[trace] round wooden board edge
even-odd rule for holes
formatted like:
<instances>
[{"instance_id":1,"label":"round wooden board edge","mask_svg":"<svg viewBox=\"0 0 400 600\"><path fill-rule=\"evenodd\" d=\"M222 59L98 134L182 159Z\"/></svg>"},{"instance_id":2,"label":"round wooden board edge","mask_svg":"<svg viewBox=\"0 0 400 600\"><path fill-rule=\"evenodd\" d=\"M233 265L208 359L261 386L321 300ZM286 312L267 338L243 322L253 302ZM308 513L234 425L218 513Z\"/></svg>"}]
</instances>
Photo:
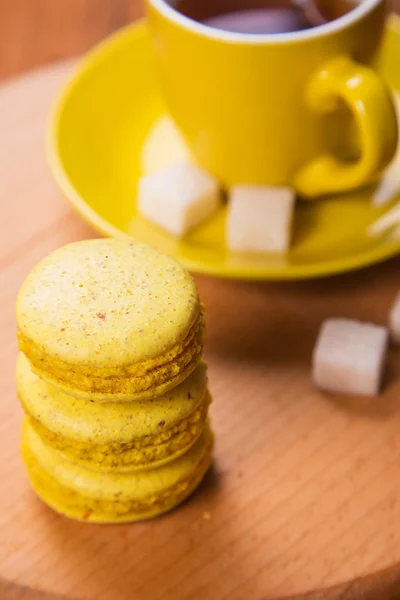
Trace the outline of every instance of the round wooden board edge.
<instances>
[{"instance_id":1,"label":"round wooden board edge","mask_svg":"<svg viewBox=\"0 0 400 600\"><path fill-rule=\"evenodd\" d=\"M388 568L329 588L307 592L299 595L282 597L273 599L265 597L261 600L400 600L400 562ZM79 600L78 596L68 596L22 585L15 583L0 576L0 600ZM1 92L29 79L36 78L42 74L47 74L51 71L57 72L61 71L67 74L76 61L75 59L57 63L37 69L25 75L21 75L13 79L5 81L0 87Z\"/></svg>"},{"instance_id":2,"label":"round wooden board edge","mask_svg":"<svg viewBox=\"0 0 400 600\"><path fill-rule=\"evenodd\" d=\"M311 591L304 594L294 596L277 598L276 600L398 600L400 597L400 565L398 564L391 568L320 591ZM25 586L19 585L0 577L0 600L79 600L78 597L67 596L60 594L56 594ZM273 600L266 598L262 600Z\"/></svg>"}]
</instances>

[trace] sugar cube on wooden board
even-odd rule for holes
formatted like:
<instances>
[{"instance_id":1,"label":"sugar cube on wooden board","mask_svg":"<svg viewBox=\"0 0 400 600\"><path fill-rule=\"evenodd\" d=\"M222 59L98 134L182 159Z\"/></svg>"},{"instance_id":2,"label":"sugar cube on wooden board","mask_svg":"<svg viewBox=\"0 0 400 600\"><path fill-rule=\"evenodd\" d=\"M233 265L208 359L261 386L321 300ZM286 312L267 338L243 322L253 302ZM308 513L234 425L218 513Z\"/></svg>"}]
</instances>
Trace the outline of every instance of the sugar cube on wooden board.
<instances>
[{"instance_id":1,"label":"sugar cube on wooden board","mask_svg":"<svg viewBox=\"0 0 400 600\"><path fill-rule=\"evenodd\" d=\"M173 165L168 166L154 173L144 176L139 180L138 193L138 210L144 217L178 237L183 236L193 228L199 225L214 214L220 206L221 201L220 188L218 181L212 176L198 167L188 162L179 162Z\"/></svg>"},{"instance_id":2,"label":"sugar cube on wooden board","mask_svg":"<svg viewBox=\"0 0 400 600\"><path fill-rule=\"evenodd\" d=\"M400 292L396 295L396 299L391 309L389 316L389 326L391 338L395 344L400 344Z\"/></svg>"},{"instance_id":3,"label":"sugar cube on wooden board","mask_svg":"<svg viewBox=\"0 0 400 600\"><path fill-rule=\"evenodd\" d=\"M315 384L319 387L330 392L348 394L371 396L378 394L383 374L388 344L388 330L384 327L349 319L332 318L327 320L322 324L314 351L313 356L312 377Z\"/></svg>"},{"instance_id":4,"label":"sugar cube on wooden board","mask_svg":"<svg viewBox=\"0 0 400 600\"><path fill-rule=\"evenodd\" d=\"M229 196L228 212L226 230L227 245L232 251L270 253L283 253L287 251L290 245L292 223L295 201L295 193L292 189L285 187L276 187L256 185L238 185L231 188Z\"/></svg>"}]
</instances>

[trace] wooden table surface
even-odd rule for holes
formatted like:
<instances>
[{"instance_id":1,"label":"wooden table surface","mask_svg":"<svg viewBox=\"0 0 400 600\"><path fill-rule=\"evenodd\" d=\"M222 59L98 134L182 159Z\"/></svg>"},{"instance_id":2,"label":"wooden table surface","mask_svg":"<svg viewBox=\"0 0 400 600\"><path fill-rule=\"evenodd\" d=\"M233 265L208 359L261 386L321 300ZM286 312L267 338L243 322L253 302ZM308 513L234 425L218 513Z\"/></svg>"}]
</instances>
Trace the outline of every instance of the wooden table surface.
<instances>
[{"instance_id":1,"label":"wooden table surface","mask_svg":"<svg viewBox=\"0 0 400 600\"><path fill-rule=\"evenodd\" d=\"M81 54L110 33L127 23L138 19L143 13L143 0L0 0L0 80L11 77L36 67Z\"/></svg>"},{"instance_id":2,"label":"wooden table surface","mask_svg":"<svg viewBox=\"0 0 400 600\"><path fill-rule=\"evenodd\" d=\"M290 489L296 490L309 465L315 468L323 451L322 425L337 435L342 425L346 424L343 442L351 452L353 435L360 441L360 434L365 430L365 456L358 456L360 483L351 484L360 495L346 499L336 522L335 513L327 513L320 525L322 535L336 531L331 548L329 574L320 577L307 562L307 538L318 548L319 540L307 526L305 521L318 519L318 505L298 511L299 519L281 533L292 538L292 547L287 559L289 564L297 543L299 563L294 571L306 589L306 577L313 578L311 588L317 589L335 579L335 573L351 576L353 568L361 574L360 561L369 573L389 564L399 548L399 535L395 530L391 539L380 537L379 518L389 526L399 511L396 497L391 491L392 480L388 473L396 473L397 465L376 464L376 481L388 491L381 503L373 504L374 480L361 480L370 442L379 443L368 419L377 419L394 452L398 452L396 427L382 411L373 409L351 429L350 421L360 408L353 405L348 413L328 403L318 406L318 430L307 432L307 401L318 402L307 382L306 361L319 321L327 313L349 311L351 315L382 321L398 284L395 280L399 267L399 260L357 275L313 284L257 286L199 279L200 289L209 306L210 337L208 353L212 369L216 400L214 419L220 441L217 451L221 480L219 493L228 497L242 488L244 494L237 496L243 511L230 507L233 529L227 529L220 540L205 546L208 566L202 576L215 587L204 587L206 600L219 600L218 585L231 590L234 598L269 600L273 596L263 592L269 585L262 570L265 559L262 553L256 553L252 562L246 562L249 577L242 585L243 596L235 583L240 581L241 558L238 553L242 546L260 548L260 539L268 533L267 520L252 528L252 507L261 508L248 494L246 485L235 480L248 477L239 465L257 474L251 452L246 456L240 444L266 444L254 408L248 416L242 404L252 401L239 386L255 377L258 362L245 366L244 351L257 351L257 358L268 359L260 351L271 318L278 310L299 315L303 337L298 350L290 350L288 357L295 367L294 376L303 387L300 401L304 403L304 415L298 415L303 426L302 451L310 451L307 463L300 465L295 479L277 490L294 514L299 508L296 502L291 506ZM3 141L0 151L1 178L0 191L0 209L2 214L0 276L0 325L2 333L0 459L5 448L15 448L15 438L20 416L15 414L15 393L12 374L16 353L13 301L18 286L29 268L45 253L63 243L94 235L63 202L50 179L41 152L43 120L53 93L66 74L63 68L42 75L41 87L36 87L34 77L0 90L0 125ZM5 79L43 64L79 54L113 30L142 14L140 3L132 0L0 0L0 78ZM25 534L37 556L32 562L43 582L54 539L50 539L44 555L31 544L35 523L44 524L68 539L72 531L77 540L87 545L86 527L71 525L46 512L32 497L23 481L17 453L8 449L7 460L12 457L14 490L6 491L1 469L6 463L0 461L1 506L14 507L17 528L15 538L0 511L0 600L52 600L57 597L55 582L47 593L6 580L3 576L18 566L25 577L29 559L23 544ZM303 596L309 600L397 600L400 596L400 568L396 565L377 575L365 575L355 581ZM201 576L196 574L192 544L198 535L207 539L207 531L218 519L218 503L211 512L209 521L196 513L196 505L190 503L173 517L178 520L186 512L190 519L187 553L200 598L202 587ZM281 319L283 338L277 347L268 382L273 383L283 422L291 423L291 405L287 393L280 390L280 362L285 354L292 323ZM93 577L106 578L105 529L92 529L99 557L92 557L90 566L98 565ZM255 431L246 441L241 433L230 431L229 389L242 396L236 398L236 427L248 418ZM365 514L365 502L372 502L366 513L372 515L356 542L340 521L354 511L354 526L359 514ZM399 390L393 383L393 374L399 367L393 362L387 407L396 420ZM146 540L147 524L137 529L150 563L141 567L151 578L152 540ZM230 566L231 582L221 581L214 561L221 555ZM209 481L200 494L200 510L212 504L213 482ZM135 555L126 534L114 528L115 537L131 558ZM134 595L137 600L159 599L149 580L143 587L148 593ZM262 452L258 459L258 475L250 484L264 486ZM289 431L284 427L273 443L282 449ZM222 299L234 295L237 299L235 310L227 311ZM166 539L174 535L170 525L161 522L159 532ZM170 577L181 578L168 556L157 557L170 565ZM248 316L237 318L240 306L254 312L254 321ZM227 377L235 363L239 370L237 383ZM68 560L78 568L82 549L78 547L76 561L69 553ZM186 544L185 532L178 529L176 535L181 544ZM1 546L7 541L11 553L6 558ZM54 567L71 578L72 574L57 563ZM83 596L88 597L91 584L87 580ZM282 583L276 589L290 589L291 584ZM25 97L30 99L28 109L22 108ZM77 587L72 596L79 599L81 590ZM360 493L367 485L371 495ZM250 528L254 538L245 538ZM254 345L247 341L250 330ZM129 584L129 572L122 569ZM327 470L336 469L334 460ZM265 301L268 295L270 303L267 309ZM350 552L353 542L357 552Z\"/></svg>"}]
</instances>

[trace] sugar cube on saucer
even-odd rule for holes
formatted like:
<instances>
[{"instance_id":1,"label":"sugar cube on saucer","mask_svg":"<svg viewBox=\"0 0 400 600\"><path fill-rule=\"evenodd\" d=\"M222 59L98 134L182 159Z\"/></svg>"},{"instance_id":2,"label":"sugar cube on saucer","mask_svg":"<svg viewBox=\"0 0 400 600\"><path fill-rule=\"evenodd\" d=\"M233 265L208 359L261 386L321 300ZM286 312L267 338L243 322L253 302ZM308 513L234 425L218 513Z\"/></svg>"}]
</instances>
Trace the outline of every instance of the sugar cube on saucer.
<instances>
[{"instance_id":1,"label":"sugar cube on saucer","mask_svg":"<svg viewBox=\"0 0 400 600\"><path fill-rule=\"evenodd\" d=\"M156 172L166 167L176 163L186 161L191 162L190 152L181 134L171 117L165 115L158 119L150 131L144 143L141 159L141 167L145 175Z\"/></svg>"},{"instance_id":2,"label":"sugar cube on saucer","mask_svg":"<svg viewBox=\"0 0 400 600\"><path fill-rule=\"evenodd\" d=\"M400 148L399 146L393 160L381 177L372 198L372 204L376 207L382 207L393 201L400 193ZM399 139L400 137L400 95L396 93L393 96L396 111L399 130Z\"/></svg>"},{"instance_id":3,"label":"sugar cube on saucer","mask_svg":"<svg viewBox=\"0 0 400 600\"><path fill-rule=\"evenodd\" d=\"M384 327L349 319L332 318L325 321L321 327L313 355L312 377L315 384L319 387L330 392L371 396L376 395L379 391L383 373L388 343L388 331Z\"/></svg>"},{"instance_id":4,"label":"sugar cube on saucer","mask_svg":"<svg viewBox=\"0 0 400 600\"><path fill-rule=\"evenodd\" d=\"M245 252L282 253L287 251L290 245L291 231L295 200L295 193L292 189L285 187L276 187L256 185L238 185L231 188L228 209L227 227L226 232L228 246L231 250Z\"/></svg>"},{"instance_id":5,"label":"sugar cube on saucer","mask_svg":"<svg viewBox=\"0 0 400 600\"><path fill-rule=\"evenodd\" d=\"M394 343L400 345L400 292L399 292L393 305L390 312L389 319L389 324L390 334L392 339Z\"/></svg>"},{"instance_id":6,"label":"sugar cube on saucer","mask_svg":"<svg viewBox=\"0 0 400 600\"><path fill-rule=\"evenodd\" d=\"M381 177L372 199L372 205L379 208L387 205L399 196L400 192L400 154L398 154L394 161L387 169Z\"/></svg>"},{"instance_id":7,"label":"sugar cube on saucer","mask_svg":"<svg viewBox=\"0 0 400 600\"><path fill-rule=\"evenodd\" d=\"M212 176L198 167L188 162L178 162L152 174L146 175L139 180L138 195L138 211L149 220L173 234L180 237L210 217L220 207L220 187L218 181Z\"/></svg>"}]
</instances>

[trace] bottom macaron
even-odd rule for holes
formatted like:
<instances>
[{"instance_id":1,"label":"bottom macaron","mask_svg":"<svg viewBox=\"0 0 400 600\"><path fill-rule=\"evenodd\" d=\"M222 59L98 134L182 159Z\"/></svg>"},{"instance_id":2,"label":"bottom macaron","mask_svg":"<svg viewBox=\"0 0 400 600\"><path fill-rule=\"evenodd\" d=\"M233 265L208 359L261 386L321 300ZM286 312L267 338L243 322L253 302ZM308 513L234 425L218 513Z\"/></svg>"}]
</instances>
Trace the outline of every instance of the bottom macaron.
<instances>
[{"instance_id":1,"label":"bottom macaron","mask_svg":"<svg viewBox=\"0 0 400 600\"><path fill-rule=\"evenodd\" d=\"M23 456L30 482L34 490L43 501L57 512L76 520L97 523L113 523L134 521L155 517L172 509L182 502L192 493L202 480L210 465L213 445L213 434L207 424L199 439L183 456L164 466L148 470L120 473L105 473L93 471L65 460L43 441L26 419L23 426L22 447Z\"/></svg>"}]
</instances>

